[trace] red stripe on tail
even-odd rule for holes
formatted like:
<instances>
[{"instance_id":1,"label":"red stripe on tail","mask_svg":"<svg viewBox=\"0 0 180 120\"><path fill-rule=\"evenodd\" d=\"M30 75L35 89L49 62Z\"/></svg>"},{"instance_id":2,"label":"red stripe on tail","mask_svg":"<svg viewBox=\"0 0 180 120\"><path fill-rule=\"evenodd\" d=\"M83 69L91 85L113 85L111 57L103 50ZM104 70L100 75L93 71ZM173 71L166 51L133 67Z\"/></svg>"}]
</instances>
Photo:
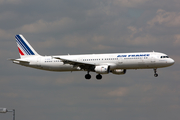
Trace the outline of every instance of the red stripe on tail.
<instances>
[{"instance_id":1,"label":"red stripe on tail","mask_svg":"<svg viewBox=\"0 0 180 120\"><path fill-rule=\"evenodd\" d=\"M24 54L20 49L18 46L19 53L22 55L24 55Z\"/></svg>"}]
</instances>

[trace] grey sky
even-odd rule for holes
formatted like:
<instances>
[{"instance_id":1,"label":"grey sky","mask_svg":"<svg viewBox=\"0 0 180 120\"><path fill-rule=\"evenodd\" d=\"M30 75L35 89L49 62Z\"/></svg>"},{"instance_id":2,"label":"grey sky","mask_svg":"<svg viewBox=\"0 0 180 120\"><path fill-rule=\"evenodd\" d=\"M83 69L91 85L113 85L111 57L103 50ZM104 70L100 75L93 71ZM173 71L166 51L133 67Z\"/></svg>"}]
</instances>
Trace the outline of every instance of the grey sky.
<instances>
[{"instance_id":1,"label":"grey sky","mask_svg":"<svg viewBox=\"0 0 180 120\"><path fill-rule=\"evenodd\" d=\"M6 107L9 109L16 108L16 120L61 120L59 119L68 120L111 120L117 120L121 119L126 120L167 120L171 119L176 120L180 119L179 110L180 112L180 80L180 57L179 53L180 49L180 0L75 0L53 0L49 1L31 0L0 0L0 76L0 107ZM103 75L103 79L100 82L95 79L95 73L91 73L93 78L89 81L84 79L85 72L48 72L20 66L14 64L6 60L9 58L19 58L19 56L14 36L19 33L23 34L25 37L38 53L42 55L47 55L97 53L153 51L164 52L174 59L176 63L172 66L168 68L158 69L159 78L154 78L153 74L153 70L128 70L127 74L120 76L111 74L107 75ZM0 120L11 119L13 113L0 114Z\"/></svg>"}]
</instances>

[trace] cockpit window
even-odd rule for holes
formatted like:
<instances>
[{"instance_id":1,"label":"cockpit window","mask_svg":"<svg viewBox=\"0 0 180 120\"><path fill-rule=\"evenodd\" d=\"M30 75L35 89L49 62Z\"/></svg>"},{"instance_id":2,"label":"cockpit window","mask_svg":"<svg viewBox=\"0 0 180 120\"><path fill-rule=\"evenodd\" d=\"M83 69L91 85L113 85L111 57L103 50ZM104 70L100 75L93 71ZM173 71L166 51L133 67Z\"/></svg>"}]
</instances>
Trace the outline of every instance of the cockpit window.
<instances>
[{"instance_id":1,"label":"cockpit window","mask_svg":"<svg viewBox=\"0 0 180 120\"><path fill-rule=\"evenodd\" d=\"M167 56L161 56L161 58L170 58Z\"/></svg>"}]
</instances>

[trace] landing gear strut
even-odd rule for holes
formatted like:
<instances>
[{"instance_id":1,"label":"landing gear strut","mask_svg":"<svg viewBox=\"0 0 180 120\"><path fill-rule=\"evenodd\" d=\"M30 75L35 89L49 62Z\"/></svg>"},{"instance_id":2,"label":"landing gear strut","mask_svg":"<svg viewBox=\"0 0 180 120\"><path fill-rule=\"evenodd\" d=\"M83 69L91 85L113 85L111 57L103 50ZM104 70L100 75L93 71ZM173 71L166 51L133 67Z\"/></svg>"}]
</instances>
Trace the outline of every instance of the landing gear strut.
<instances>
[{"instance_id":1,"label":"landing gear strut","mask_svg":"<svg viewBox=\"0 0 180 120\"><path fill-rule=\"evenodd\" d=\"M98 74L97 76L96 74L96 79L101 80L102 79L102 75Z\"/></svg>"},{"instance_id":2,"label":"landing gear strut","mask_svg":"<svg viewBox=\"0 0 180 120\"><path fill-rule=\"evenodd\" d=\"M157 77L158 77L157 70L158 69L154 69L154 76Z\"/></svg>"}]
</instances>

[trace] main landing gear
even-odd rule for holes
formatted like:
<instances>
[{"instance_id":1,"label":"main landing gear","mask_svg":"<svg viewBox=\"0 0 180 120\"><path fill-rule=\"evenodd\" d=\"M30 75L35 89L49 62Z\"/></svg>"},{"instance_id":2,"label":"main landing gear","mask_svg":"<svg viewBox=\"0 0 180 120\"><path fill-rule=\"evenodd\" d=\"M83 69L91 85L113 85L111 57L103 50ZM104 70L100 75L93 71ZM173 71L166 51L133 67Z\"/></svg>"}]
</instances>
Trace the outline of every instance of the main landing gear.
<instances>
[{"instance_id":1,"label":"main landing gear","mask_svg":"<svg viewBox=\"0 0 180 120\"><path fill-rule=\"evenodd\" d=\"M96 74L96 79L99 80L103 79L102 78L102 75L98 74L97 76Z\"/></svg>"},{"instance_id":2,"label":"main landing gear","mask_svg":"<svg viewBox=\"0 0 180 120\"><path fill-rule=\"evenodd\" d=\"M154 71L154 77L158 77L157 70L158 69L153 69Z\"/></svg>"},{"instance_id":3,"label":"main landing gear","mask_svg":"<svg viewBox=\"0 0 180 120\"><path fill-rule=\"evenodd\" d=\"M85 77L87 80L91 79L91 75L89 74L89 70L88 72L85 76ZM102 76L103 75L100 74L96 75L96 79L99 80L103 79L102 78Z\"/></svg>"},{"instance_id":4,"label":"main landing gear","mask_svg":"<svg viewBox=\"0 0 180 120\"><path fill-rule=\"evenodd\" d=\"M89 70L88 72L85 76L85 78L89 80L90 78L91 80L91 75L89 74Z\"/></svg>"}]
</instances>

